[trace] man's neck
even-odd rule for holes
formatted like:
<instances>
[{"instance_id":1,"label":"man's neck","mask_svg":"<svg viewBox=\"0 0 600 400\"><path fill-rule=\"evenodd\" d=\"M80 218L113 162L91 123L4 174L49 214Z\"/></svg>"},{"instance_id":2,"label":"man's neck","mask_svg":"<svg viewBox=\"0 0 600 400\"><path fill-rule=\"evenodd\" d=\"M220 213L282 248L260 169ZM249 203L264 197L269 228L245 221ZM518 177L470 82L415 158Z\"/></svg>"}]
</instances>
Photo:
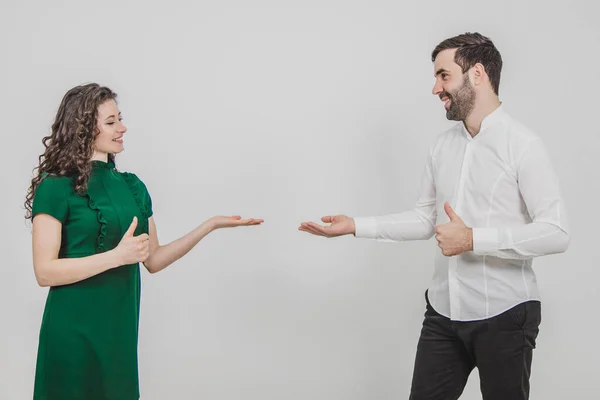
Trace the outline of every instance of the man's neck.
<instances>
[{"instance_id":1,"label":"man's neck","mask_svg":"<svg viewBox=\"0 0 600 400\"><path fill-rule=\"evenodd\" d=\"M471 136L471 137L475 137L480 131L482 123L484 119L498 108L502 104L496 95L478 100L476 105L473 110L464 122L465 127Z\"/></svg>"}]
</instances>

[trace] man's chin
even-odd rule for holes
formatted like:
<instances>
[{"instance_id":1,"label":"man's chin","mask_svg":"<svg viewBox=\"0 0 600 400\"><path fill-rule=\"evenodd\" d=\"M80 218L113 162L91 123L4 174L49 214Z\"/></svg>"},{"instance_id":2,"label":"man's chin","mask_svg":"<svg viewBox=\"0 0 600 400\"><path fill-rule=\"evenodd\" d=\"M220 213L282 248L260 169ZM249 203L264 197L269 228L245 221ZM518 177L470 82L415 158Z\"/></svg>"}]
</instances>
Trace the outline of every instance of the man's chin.
<instances>
[{"instance_id":1,"label":"man's chin","mask_svg":"<svg viewBox=\"0 0 600 400\"><path fill-rule=\"evenodd\" d=\"M462 119L458 118L458 117L456 113L451 110L448 110L446 113L446 117L448 120L455 121L459 121Z\"/></svg>"}]
</instances>

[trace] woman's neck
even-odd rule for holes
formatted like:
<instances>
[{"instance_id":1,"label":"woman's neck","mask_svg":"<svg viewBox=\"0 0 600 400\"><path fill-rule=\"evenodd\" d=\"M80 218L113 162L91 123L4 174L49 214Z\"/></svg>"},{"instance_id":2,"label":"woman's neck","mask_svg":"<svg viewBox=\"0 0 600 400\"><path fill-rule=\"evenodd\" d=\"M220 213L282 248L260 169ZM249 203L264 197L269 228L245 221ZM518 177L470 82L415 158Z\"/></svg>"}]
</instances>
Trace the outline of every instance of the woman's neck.
<instances>
[{"instance_id":1,"label":"woman's neck","mask_svg":"<svg viewBox=\"0 0 600 400\"><path fill-rule=\"evenodd\" d=\"M102 161L107 163L108 161L108 154L106 153L94 151L91 160Z\"/></svg>"}]
</instances>

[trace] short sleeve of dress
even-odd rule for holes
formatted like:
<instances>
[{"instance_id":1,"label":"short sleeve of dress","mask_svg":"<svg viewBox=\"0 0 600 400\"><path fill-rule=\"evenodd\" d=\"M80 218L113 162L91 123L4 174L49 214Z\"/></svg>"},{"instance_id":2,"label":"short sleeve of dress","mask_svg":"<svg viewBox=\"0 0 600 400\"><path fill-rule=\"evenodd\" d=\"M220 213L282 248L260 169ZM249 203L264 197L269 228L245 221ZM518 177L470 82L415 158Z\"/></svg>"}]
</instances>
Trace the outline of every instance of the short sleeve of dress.
<instances>
[{"instance_id":1,"label":"short sleeve of dress","mask_svg":"<svg viewBox=\"0 0 600 400\"><path fill-rule=\"evenodd\" d=\"M70 179L63 177L47 176L39 183L35 191L32 207L32 218L41 213L50 215L62 223L66 221L68 214L68 191L70 187Z\"/></svg>"}]
</instances>

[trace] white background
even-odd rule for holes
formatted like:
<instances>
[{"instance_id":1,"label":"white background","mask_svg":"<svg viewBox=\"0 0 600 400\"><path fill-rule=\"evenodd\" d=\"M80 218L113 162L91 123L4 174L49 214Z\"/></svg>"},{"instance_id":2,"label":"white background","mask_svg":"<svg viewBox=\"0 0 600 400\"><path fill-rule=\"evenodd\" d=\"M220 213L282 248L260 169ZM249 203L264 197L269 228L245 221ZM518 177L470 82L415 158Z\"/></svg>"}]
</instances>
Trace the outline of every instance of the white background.
<instances>
[{"instance_id":1,"label":"white background","mask_svg":"<svg viewBox=\"0 0 600 400\"><path fill-rule=\"evenodd\" d=\"M434 81L430 53L441 40L471 30L491 37L505 59L500 96L508 112L543 137L561 181L571 224L571 246L566 253L534 261L543 300L543 320L533 363L531 399L594 399L597 395L600 354L598 343L599 270L597 248L599 175L598 80L600 31L594 2L458 1L399 2L395 1L172 1L161 4L141 1L45 1L21 2L2 0L0 11L0 105L2 138L0 215L2 242L0 306L0 400L31 399L39 330L47 289L38 288L32 270L30 227L24 222L22 205L32 171L63 94L77 84L94 81L115 89L128 129L124 152L116 159L120 169L137 173L151 191L160 240L164 243L182 235L213 215L235 214L266 219L264 226L212 233L187 256L163 272L152 276L144 272L139 353L142 399L279 400L379 400L407 398L424 307L424 293L432 273L436 241L393 244L345 238L328 240L297 231L299 223L333 213L367 216L401 211L413 207L429 145L437 134L450 126L439 98L430 94ZM480 399L477 374L473 371L463 399Z\"/></svg>"}]
</instances>

